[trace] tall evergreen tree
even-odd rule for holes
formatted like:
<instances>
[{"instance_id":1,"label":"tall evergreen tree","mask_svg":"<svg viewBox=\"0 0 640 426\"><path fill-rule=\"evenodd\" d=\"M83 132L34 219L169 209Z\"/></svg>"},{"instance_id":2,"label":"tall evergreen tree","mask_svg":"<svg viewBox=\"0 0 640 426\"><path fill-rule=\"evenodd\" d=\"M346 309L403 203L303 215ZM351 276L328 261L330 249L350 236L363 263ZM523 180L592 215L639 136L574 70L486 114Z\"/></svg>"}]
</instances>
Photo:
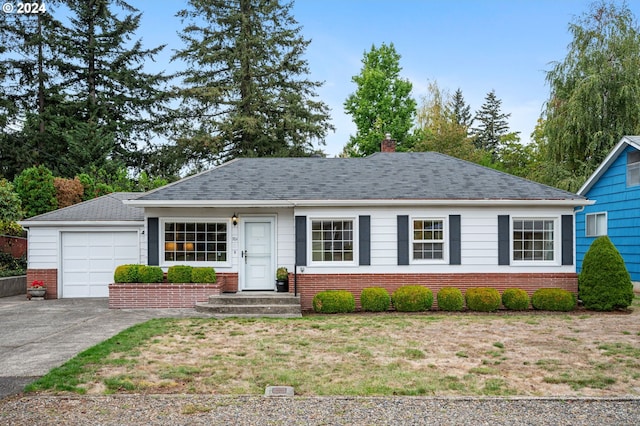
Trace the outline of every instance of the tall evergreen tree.
<instances>
[{"instance_id":1,"label":"tall evergreen tree","mask_svg":"<svg viewBox=\"0 0 640 426\"><path fill-rule=\"evenodd\" d=\"M329 121L328 106L316 99L316 90L322 84L308 79L308 64L303 55L310 41L303 38L300 27L291 14L292 3L278 0L189 0L187 8L177 13L186 25L180 34L185 47L177 51L173 59L183 61L188 66L182 74L182 88L177 91L182 99L183 125L178 130L177 145L191 163L197 165L223 162L237 157L260 156L305 156L314 152L314 143L323 144L327 132L333 129Z\"/></svg>"},{"instance_id":2,"label":"tall evergreen tree","mask_svg":"<svg viewBox=\"0 0 640 426\"><path fill-rule=\"evenodd\" d=\"M472 128L472 133L474 137L474 143L476 147L489 153L494 160L498 157L501 137L506 136L509 132L509 126L507 121L511 114L501 112L501 100L497 98L494 89L486 95L484 103L476 113L475 120L478 123L476 127Z\"/></svg>"},{"instance_id":3,"label":"tall evergreen tree","mask_svg":"<svg viewBox=\"0 0 640 426\"><path fill-rule=\"evenodd\" d=\"M61 36L57 64L65 81L62 87L64 96L57 108L65 122L55 130L62 134L69 149L68 164L77 166L76 170L72 167L65 175L72 176L87 167L105 167L110 160L134 167L140 166L140 158L136 155L140 144L146 143L153 135L168 98L163 86L169 78L161 73L149 73L144 70L145 61L150 60L165 46L145 49L140 40L131 41L139 26L142 14L136 9L123 0L66 0L67 6L71 12L70 23Z\"/></svg>"},{"instance_id":4,"label":"tall evergreen tree","mask_svg":"<svg viewBox=\"0 0 640 426\"><path fill-rule=\"evenodd\" d=\"M357 127L357 132L355 136L351 136L349 142L345 148L345 153L350 156L366 156L381 150L381 142L387 133L397 141L398 150L410 149L414 141L411 130L416 112L416 101L411 97L412 83L400 77L401 68L399 64L400 56L396 51L393 43L387 45L383 43L378 49L374 44L369 52L365 52L362 62L363 66L359 75L354 76L352 80L357 86L356 91L349 96L344 104L346 113L351 115Z\"/></svg>"},{"instance_id":5,"label":"tall evergreen tree","mask_svg":"<svg viewBox=\"0 0 640 426\"><path fill-rule=\"evenodd\" d=\"M556 62L546 77L551 89L543 116L543 132L548 155L547 161L553 165L553 174L548 177L547 182L572 191L577 190L623 135L640 133L640 32L634 16L626 5L599 1L592 4L589 10L568 26L573 38L564 61Z\"/></svg>"},{"instance_id":6,"label":"tall evergreen tree","mask_svg":"<svg viewBox=\"0 0 640 426\"><path fill-rule=\"evenodd\" d=\"M471 127L473 122L473 118L470 109L470 105L467 104L464 99L463 94L460 88L458 88L450 101L452 114L455 119L456 123L462 126L469 131Z\"/></svg>"}]
</instances>

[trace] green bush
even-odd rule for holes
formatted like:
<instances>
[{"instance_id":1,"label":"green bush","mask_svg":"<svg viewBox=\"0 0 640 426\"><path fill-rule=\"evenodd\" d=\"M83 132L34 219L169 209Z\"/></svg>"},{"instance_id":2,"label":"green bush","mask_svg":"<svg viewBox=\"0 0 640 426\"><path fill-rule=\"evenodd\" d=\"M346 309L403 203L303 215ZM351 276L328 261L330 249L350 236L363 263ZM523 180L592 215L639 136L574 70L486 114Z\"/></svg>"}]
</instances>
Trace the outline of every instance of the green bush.
<instances>
[{"instance_id":1,"label":"green bush","mask_svg":"<svg viewBox=\"0 0 640 426\"><path fill-rule=\"evenodd\" d=\"M167 281L171 283L192 283L192 267L187 265L175 265L168 268L167 277Z\"/></svg>"},{"instance_id":2,"label":"green bush","mask_svg":"<svg viewBox=\"0 0 640 426\"><path fill-rule=\"evenodd\" d=\"M432 306L433 302L433 294L431 290L425 287L418 285L408 285L398 288L392 295L392 302L396 310L402 312L417 312L429 310Z\"/></svg>"},{"instance_id":3,"label":"green bush","mask_svg":"<svg viewBox=\"0 0 640 426\"><path fill-rule=\"evenodd\" d=\"M320 313L346 313L355 311L355 300L353 294L345 290L327 290L317 293L314 297L312 303L314 311Z\"/></svg>"},{"instance_id":4,"label":"green bush","mask_svg":"<svg viewBox=\"0 0 640 426\"><path fill-rule=\"evenodd\" d=\"M378 287L370 287L362 290L360 297L361 306L363 311L376 312L381 312L386 311L389 309L391 301L390 295L386 289Z\"/></svg>"},{"instance_id":5,"label":"green bush","mask_svg":"<svg viewBox=\"0 0 640 426\"><path fill-rule=\"evenodd\" d=\"M437 294L437 301L439 309L445 311L461 311L464 306L464 297L460 289L452 287L446 287L439 290Z\"/></svg>"},{"instance_id":6,"label":"green bush","mask_svg":"<svg viewBox=\"0 0 640 426\"><path fill-rule=\"evenodd\" d=\"M552 288L545 288L535 291L531 299L532 304L535 309L553 311L571 311L575 309L576 305L576 299L574 294L564 289Z\"/></svg>"},{"instance_id":7,"label":"green bush","mask_svg":"<svg viewBox=\"0 0 640 426\"><path fill-rule=\"evenodd\" d=\"M163 272L160 266L139 265L138 272L138 278L140 283L159 283L163 282Z\"/></svg>"},{"instance_id":8,"label":"green bush","mask_svg":"<svg viewBox=\"0 0 640 426\"><path fill-rule=\"evenodd\" d=\"M14 179L14 185L15 191L20 197L24 213L27 218L54 210L58 207L57 202L54 184L54 177L51 171L43 165L35 167L31 167L24 170Z\"/></svg>"},{"instance_id":9,"label":"green bush","mask_svg":"<svg viewBox=\"0 0 640 426\"><path fill-rule=\"evenodd\" d=\"M21 219L23 214L22 209L21 200L17 192L15 192L14 187L10 182L3 178L0 178L0 221L13 222ZM22 229L20 228L21 233L17 235L22 235ZM12 233L7 235L13 235Z\"/></svg>"},{"instance_id":10,"label":"green bush","mask_svg":"<svg viewBox=\"0 0 640 426\"><path fill-rule=\"evenodd\" d=\"M127 264L116 267L114 274L114 283L135 283L140 282L139 273L140 267L143 265L133 264Z\"/></svg>"},{"instance_id":11,"label":"green bush","mask_svg":"<svg viewBox=\"0 0 640 426\"><path fill-rule=\"evenodd\" d=\"M476 288L469 288L465 294L467 307L469 310L483 312L491 312L495 311L500 307L501 299L499 292L495 288L481 287Z\"/></svg>"},{"instance_id":12,"label":"green bush","mask_svg":"<svg viewBox=\"0 0 640 426\"><path fill-rule=\"evenodd\" d=\"M607 236L601 236L594 241L585 255L579 277L579 295L585 308L600 311L608 311L627 308L632 302L634 295L632 282L622 257L616 248Z\"/></svg>"},{"instance_id":13,"label":"green bush","mask_svg":"<svg viewBox=\"0 0 640 426\"><path fill-rule=\"evenodd\" d=\"M528 310L530 303L530 299L526 291L516 288L509 288L504 291L502 295L502 303L507 309L514 310Z\"/></svg>"},{"instance_id":14,"label":"green bush","mask_svg":"<svg viewBox=\"0 0 640 426\"><path fill-rule=\"evenodd\" d=\"M216 283L216 273L214 267L193 267L191 274L191 282L196 283Z\"/></svg>"}]
</instances>

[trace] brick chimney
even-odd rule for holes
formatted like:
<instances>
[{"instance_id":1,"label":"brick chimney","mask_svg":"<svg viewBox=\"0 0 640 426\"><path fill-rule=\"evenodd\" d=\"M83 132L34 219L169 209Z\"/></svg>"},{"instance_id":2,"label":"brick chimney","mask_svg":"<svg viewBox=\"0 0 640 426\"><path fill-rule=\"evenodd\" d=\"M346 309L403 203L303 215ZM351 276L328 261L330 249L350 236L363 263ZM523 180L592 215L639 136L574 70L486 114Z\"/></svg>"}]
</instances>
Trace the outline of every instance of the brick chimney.
<instances>
[{"instance_id":1,"label":"brick chimney","mask_svg":"<svg viewBox=\"0 0 640 426\"><path fill-rule=\"evenodd\" d=\"M385 138L382 142L381 147L381 152L395 152L396 150L396 140L391 139L391 136L388 132L385 136Z\"/></svg>"}]
</instances>

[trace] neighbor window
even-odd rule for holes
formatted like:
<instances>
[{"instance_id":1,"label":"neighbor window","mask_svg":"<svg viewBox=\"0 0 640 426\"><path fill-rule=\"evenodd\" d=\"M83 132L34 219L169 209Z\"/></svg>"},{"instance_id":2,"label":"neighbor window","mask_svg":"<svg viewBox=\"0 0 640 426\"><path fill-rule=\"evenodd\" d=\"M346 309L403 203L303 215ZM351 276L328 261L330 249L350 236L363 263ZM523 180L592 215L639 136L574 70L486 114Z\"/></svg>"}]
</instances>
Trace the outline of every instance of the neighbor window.
<instances>
[{"instance_id":1,"label":"neighbor window","mask_svg":"<svg viewBox=\"0 0 640 426\"><path fill-rule=\"evenodd\" d=\"M317 262L352 262L354 259L354 224L353 220L312 220L311 224L312 232L312 261Z\"/></svg>"},{"instance_id":2,"label":"neighbor window","mask_svg":"<svg viewBox=\"0 0 640 426\"><path fill-rule=\"evenodd\" d=\"M627 186L635 186L640 185L640 151L636 151L632 152L627 152Z\"/></svg>"},{"instance_id":3,"label":"neighbor window","mask_svg":"<svg viewBox=\"0 0 640 426\"><path fill-rule=\"evenodd\" d=\"M413 260L442 260L444 257L444 219L417 219L413 221Z\"/></svg>"},{"instance_id":4,"label":"neighbor window","mask_svg":"<svg viewBox=\"0 0 640 426\"><path fill-rule=\"evenodd\" d=\"M599 213L586 214L586 237L602 236L607 234L607 214L603 212Z\"/></svg>"},{"instance_id":5,"label":"neighbor window","mask_svg":"<svg viewBox=\"0 0 640 426\"><path fill-rule=\"evenodd\" d=\"M172 262L227 262L227 223L223 222L166 222L164 225L164 260Z\"/></svg>"},{"instance_id":6,"label":"neighbor window","mask_svg":"<svg viewBox=\"0 0 640 426\"><path fill-rule=\"evenodd\" d=\"M554 228L555 221L551 219L513 219L513 261L553 261L555 248L554 239L555 239Z\"/></svg>"}]
</instances>

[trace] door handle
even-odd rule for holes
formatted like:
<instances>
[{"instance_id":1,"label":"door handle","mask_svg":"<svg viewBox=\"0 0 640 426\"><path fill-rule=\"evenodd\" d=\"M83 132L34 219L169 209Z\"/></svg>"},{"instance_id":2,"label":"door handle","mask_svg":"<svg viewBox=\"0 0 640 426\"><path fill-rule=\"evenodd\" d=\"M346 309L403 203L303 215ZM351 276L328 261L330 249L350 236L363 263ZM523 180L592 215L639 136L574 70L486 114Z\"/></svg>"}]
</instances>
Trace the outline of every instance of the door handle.
<instances>
[{"instance_id":1,"label":"door handle","mask_svg":"<svg viewBox=\"0 0 640 426\"><path fill-rule=\"evenodd\" d=\"M241 252L241 256L244 258L245 262L246 265L247 261L247 250L243 250L245 251Z\"/></svg>"}]
</instances>

